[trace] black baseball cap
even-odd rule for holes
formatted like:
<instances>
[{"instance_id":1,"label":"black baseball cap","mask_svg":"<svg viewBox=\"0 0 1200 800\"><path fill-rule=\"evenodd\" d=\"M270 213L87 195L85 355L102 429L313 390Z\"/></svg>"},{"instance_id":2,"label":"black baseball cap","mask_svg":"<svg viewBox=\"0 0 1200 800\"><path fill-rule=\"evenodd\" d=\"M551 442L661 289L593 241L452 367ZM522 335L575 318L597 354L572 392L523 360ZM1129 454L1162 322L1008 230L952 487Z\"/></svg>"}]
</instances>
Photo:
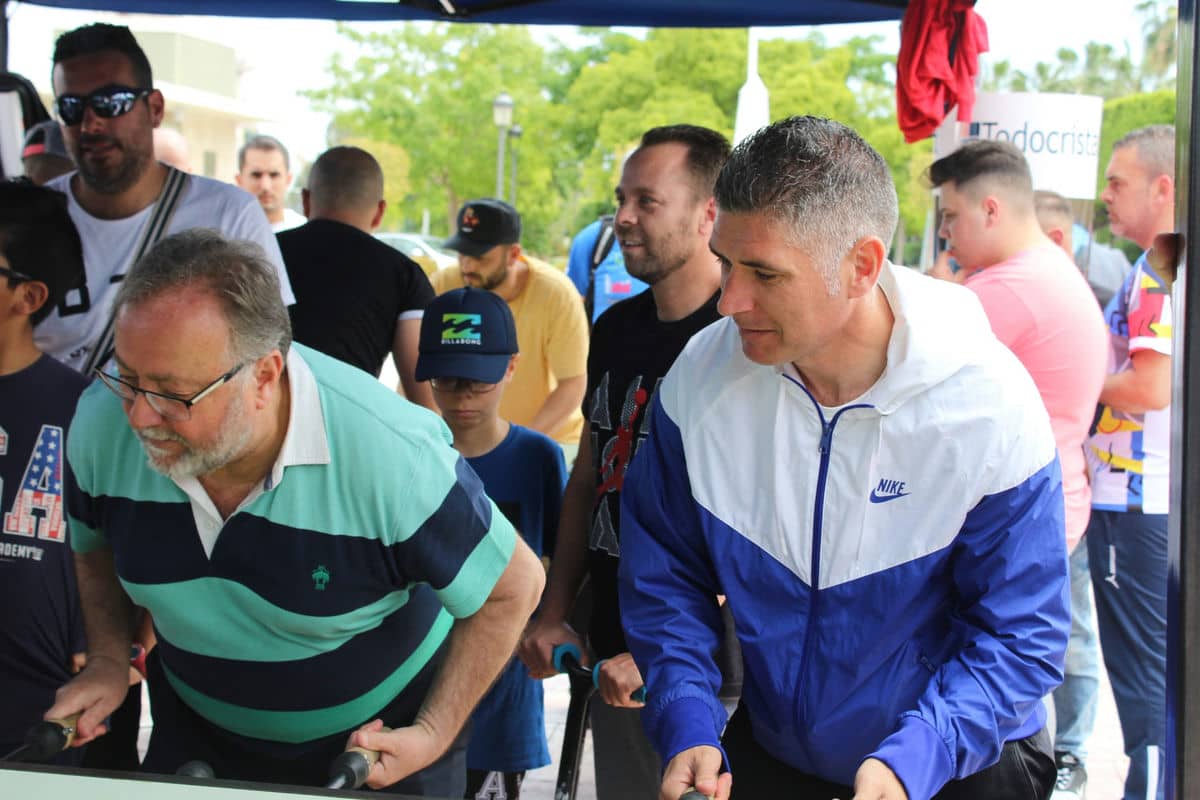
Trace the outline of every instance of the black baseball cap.
<instances>
[{"instance_id":1,"label":"black baseball cap","mask_svg":"<svg viewBox=\"0 0 1200 800\"><path fill-rule=\"evenodd\" d=\"M450 291L434 299L425 309L420 331L418 360L414 378L420 382L431 378L456 377L497 384L503 377L512 355L519 352L514 318L506 302L493 292L467 287Z\"/></svg>"},{"instance_id":2,"label":"black baseball cap","mask_svg":"<svg viewBox=\"0 0 1200 800\"><path fill-rule=\"evenodd\" d=\"M516 209L502 200L484 198L466 202L457 215L455 233L445 241L445 247L472 257L479 257L497 245L518 243L520 239L521 219Z\"/></svg>"},{"instance_id":3,"label":"black baseball cap","mask_svg":"<svg viewBox=\"0 0 1200 800\"><path fill-rule=\"evenodd\" d=\"M49 155L71 160L71 157L66 148L61 129L57 121L53 120L47 120L36 124L27 130L24 140L22 152L22 158L27 158L39 155Z\"/></svg>"}]
</instances>

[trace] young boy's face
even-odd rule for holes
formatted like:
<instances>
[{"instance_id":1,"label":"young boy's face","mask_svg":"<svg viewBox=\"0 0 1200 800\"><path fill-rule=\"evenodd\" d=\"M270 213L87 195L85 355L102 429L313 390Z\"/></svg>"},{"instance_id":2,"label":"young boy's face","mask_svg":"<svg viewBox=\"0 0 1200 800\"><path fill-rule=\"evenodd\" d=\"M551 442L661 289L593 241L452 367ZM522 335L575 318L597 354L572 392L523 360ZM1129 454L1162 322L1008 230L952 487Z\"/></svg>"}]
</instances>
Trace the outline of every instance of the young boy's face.
<instances>
[{"instance_id":1,"label":"young boy's face","mask_svg":"<svg viewBox=\"0 0 1200 800\"><path fill-rule=\"evenodd\" d=\"M431 386L434 399L451 431L468 430L480 425L493 422L499 415L499 406L505 386L511 379L517 356L512 356L504 375L499 383L491 384L448 376L431 379Z\"/></svg>"}]
</instances>

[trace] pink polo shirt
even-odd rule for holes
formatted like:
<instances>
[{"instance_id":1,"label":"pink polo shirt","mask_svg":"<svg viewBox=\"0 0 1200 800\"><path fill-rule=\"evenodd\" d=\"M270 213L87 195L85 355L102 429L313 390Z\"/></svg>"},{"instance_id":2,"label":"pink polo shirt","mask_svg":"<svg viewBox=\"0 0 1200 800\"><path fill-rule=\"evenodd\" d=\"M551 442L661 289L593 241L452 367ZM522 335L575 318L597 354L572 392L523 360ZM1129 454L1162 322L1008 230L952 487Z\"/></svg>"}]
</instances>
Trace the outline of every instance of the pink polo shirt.
<instances>
[{"instance_id":1,"label":"pink polo shirt","mask_svg":"<svg viewBox=\"0 0 1200 800\"><path fill-rule=\"evenodd\" d=\"M998 338L1012 351L1030 373L1048 411L1057 446L1062 469L1068 551L1073 550L1086 529L1090 511L1090 491L1083 447L1092 423L1108 366L1109 341L1101 310L1083 275L1064 251L1049 243L1023 252L1003 262L979 270L967 278L965 285L977 294Z\"/></svg>"}]
</instances>

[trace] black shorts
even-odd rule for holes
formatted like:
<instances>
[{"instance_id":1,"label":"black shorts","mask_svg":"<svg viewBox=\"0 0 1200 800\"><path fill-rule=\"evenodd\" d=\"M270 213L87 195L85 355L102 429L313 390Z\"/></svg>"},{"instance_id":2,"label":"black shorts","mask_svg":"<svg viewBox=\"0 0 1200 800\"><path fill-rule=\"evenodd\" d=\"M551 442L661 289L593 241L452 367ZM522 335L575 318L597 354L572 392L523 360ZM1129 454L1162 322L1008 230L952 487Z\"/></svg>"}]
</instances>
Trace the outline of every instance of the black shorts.
<instances>
[{"instance_id":1,"label":"black shorts","mask_svg":"<svg viewBox=\"0 0 1200 800\"><path fill-rule=\"evenodd\" d=\"M721 742L733 767L734 778L731 800L765 798L775 796L802 797L808 800L845 800L854 796L853 789L806 774L774 758L754 740L749 718L744 708L738 708L726 728ZM1057 774L1048 732L1044 728L1029 738L1006 743L996 764L964 779L949 781L933 800L1047 800L1052 792Z\"/></svg>"}]
</instances>

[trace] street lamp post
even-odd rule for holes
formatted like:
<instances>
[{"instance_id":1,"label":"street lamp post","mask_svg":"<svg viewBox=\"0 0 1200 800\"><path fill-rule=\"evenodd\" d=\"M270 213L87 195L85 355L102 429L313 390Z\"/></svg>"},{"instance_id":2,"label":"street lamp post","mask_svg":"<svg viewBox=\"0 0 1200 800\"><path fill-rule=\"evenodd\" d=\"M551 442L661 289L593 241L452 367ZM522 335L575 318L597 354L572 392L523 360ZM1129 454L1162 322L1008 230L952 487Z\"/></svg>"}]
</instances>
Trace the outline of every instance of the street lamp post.
<instances>
[{"instance_id":1,"label":"street lamp post","mask_svg":"<svg viewBox=\"0 0 1200 800\"><path fill-rule=\"evenodd\" d=\"M492 106L493 114L493 120L498 129L497 170L496 187L496 199L504 200L504 158L507 132L512 123L514 102L511 96L506 92L501 92L494 101Z\"/></svg>"},{"instance_id":2,"label":"street lamp post","mask_svg":"<svg viewBox=\"0 0 1200 800\"><path fill-rule=\"evenodd\" d=\"M524 131L518 123L509 128L508 135L511 141L512 156L511 171L511 193L510 202L515 208L517 204L518 153L518 141Z\"/></svg>"}]
</instances>

